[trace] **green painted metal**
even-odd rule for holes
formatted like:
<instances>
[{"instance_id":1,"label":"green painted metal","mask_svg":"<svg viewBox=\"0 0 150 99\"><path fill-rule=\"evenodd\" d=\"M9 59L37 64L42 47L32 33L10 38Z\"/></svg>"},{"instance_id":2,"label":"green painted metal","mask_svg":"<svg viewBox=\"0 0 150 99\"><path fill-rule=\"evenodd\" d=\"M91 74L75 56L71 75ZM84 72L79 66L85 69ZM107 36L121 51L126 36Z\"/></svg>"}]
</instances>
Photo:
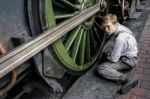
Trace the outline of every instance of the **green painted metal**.
<instances>
[{"instance_id":1,"label":"green painted metal","mask_svg":"<svg viewBox=\"0 0 150 99\"><path fill-rule=\"evenodd\" d=\"M81 26L78 27L71 32L70 35L64 44L65 48L66 46L67 51L68 51L74 41L76 37L79 32L79 31L81 28Z\"/></svg>"},{"instance_id":2,"label":"green painted metal","mask_svg":"<svg viewBox=\"0 0 150 99\"><path fill-rule=\"evenodd\" d=\"M92 26L93 26L95 20L95 16L93 16L82 24L78 26L67 34L65 37L63 37L52 44L53 47L56 54L58 58L66 68L72 71L74 71L76 72L85 70L90 67L94 63L98 56L99 50L99 48L96 48L96 46L98 42L95 41L94 38L92 30ZM56 26L56 23L57 19L62 19L72 17L74 13L71 12L71 14L64 14L56 16L54 15L54 11L52 5L52 1L50 0L46 0L45 2L46 20L47 26L48 28L52 28ZM94 4L95 0L76 0L74 1L70 0L70 1L62 0L61 2L63 1L63 3L67 2L66 6L67 4L68 6L68 2L71 3L72 7L74 6L78 7L82 5L83 3L85 8ZM94 53L92 53L92 50L97 51Z\"/></svg>"},{"instance_id":3,"label":"green painted metal","mask_svg":"<svg viewBox=\"0 0 150 99\"><path fill-rule=\"evenodd\" d=\"M84 22L82 23L84 24L82 24L84 28L88 30L92 28L95 18L95 16L93 16L93 17Z\"/></svg>"},{"instance_id":4,"label":"green painted metal","mask_svg":"<svg viewBox=\"0 0 150 99\"><path fill-rule=\"evenodd\" d=\"M90 61L91 55L91 49L90 38L90 34L88 30L87 33L86 39L87 37L86 44L86 57L87 61Z\"/></svg>"},{"instance_id":5,"label":"green painted metal","mask_svg":"<svg viewBox=\"0 0 150 99\"><path fill-rule=\"evenodd\" d=\"M70 2L66 0L57 0L59 1L69 8L73 10L79 10L80 8L80 6L75 5Z\"/></svg>"},{"instance_id":6,"label":"green painted metal","mask_svg":"<svg viewBox=\"0 0 150 99\"><path fill-rule=\"evenodd\" d=\"M53 11L52 3L51 0L45 0L45 12L46 16L45 14L47 26L48 28L52 28L56 26L55 19Z\"/></svg>"},{"instance_id":7,"label":"green painted metal","mask_svg":"<svg viewBox=\"0 0 150 99\"><path fill-rule=\"evenodd\" d=\"M96 29L92 29L92 32L95 33L96 37L100 40L102 39L99 37L99 33L96 33L98 32L94 30ZM99 29L103 30L99 24L95 21L96 22L94 22Z\"/></svg>"},{"instance_id":8,"label":"green painted metal","mask_svg":"<svg viewBox=\"0 0 150 99\"><path fill-rule=\"evenodd\" d=\"M85 54L85 50L86 36L86 31L87 33L86 29L83 34L81 39L81 43L79 51L79 65L80 65L84 64Z\"/></svg>"},{"instance_id":9,"label":"green painted metal","mask_svg":"<svg viewBox=\"0 0 150 99\"><path fill-rule=\"evenodd\" d=\"M97 46L97 44L95 40L91 29L90 31L89 29L90 35L91 41L90 39L91 43L91 47L93 48L92 52L94 53L92 54L97 54L94 52L97 52L96 44Z\"/></svg>"},{"instance_id":10,"label":"green painted metal","mask_svg":"<svg viewBox=\"0 0 150 99\"><path fill-rule=\"evenodd\" d=\"M80 32L78 35L78 37L76 39L72 49L73 49L71 55L73 60L75 61L79 50L80 42L81 44L81 39L83 32L84 29L82 27L79 32Z\"/></svg>"},{"instance_id":11,"label":"green painted metal","mask_svg":"<svg viewBox=\"0 0 150 99\"><path fill-rule=\"evenodd\" d=\"M83 3L83 8L86 8L93 5L94 4L96 0L70 0L70 3L71 1L74 5L82 7L81 6Z\"/></svg>"},{"instance_id":12,"label":"green painted metal","mask_svg":"<svg viewBox=\"0 0 150 99\"><path fill-rule=\"evenodd\" d=\"M74 16L79 12L76 12L74 13L62 15L56 15L55 17L56 21L58 19L62 19L69 18Z\"/></svg>"}]
</instances>

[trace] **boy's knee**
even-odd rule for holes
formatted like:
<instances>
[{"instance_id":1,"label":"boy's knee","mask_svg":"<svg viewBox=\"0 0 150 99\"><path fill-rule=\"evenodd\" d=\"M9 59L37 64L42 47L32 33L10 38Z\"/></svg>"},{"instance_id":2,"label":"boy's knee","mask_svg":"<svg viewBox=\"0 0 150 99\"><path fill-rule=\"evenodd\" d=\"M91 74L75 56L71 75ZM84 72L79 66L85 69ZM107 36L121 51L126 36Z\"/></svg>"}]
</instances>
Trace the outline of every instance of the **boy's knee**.
<instances>
[{"instance_id":1,"label":"boy's knee","mask_svg":"<svg viewBox=\"0 0 150 99\"><path fill-rule=\"evenodd\" d=\"M99 65L96 70L98 73L99 74L103 74L107 67L108 66L103 65Z\"/></svg>"}]
</instances>

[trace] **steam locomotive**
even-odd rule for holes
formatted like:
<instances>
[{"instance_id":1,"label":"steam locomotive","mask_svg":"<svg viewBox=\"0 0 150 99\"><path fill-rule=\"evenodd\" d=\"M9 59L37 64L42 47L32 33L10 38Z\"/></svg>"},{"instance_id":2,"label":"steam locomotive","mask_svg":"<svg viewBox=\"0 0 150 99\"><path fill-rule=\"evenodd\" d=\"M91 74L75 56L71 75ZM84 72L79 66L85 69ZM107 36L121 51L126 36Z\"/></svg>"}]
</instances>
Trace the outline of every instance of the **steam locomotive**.
<instances>
[{"instance_id":1,"label":"steam locomotive","mask_svg":"<svg viewBox=\"0 0 150 99\"><path fill-rule=\"evenodd\" d=\"M0 97L3 99L10 99L10 97L18 97L22 87L19 88L18 86L23 86L29 79L31 80L33 76L38 75L38 79L44 81L51 90L53 92L63 92L62 84L59 84L67 77L71 77L66 80L74 81L78 76L83 74L90 69L97 60L101 53L105 44L103 30L101 29L100 22L101 17L109 13L113 13L117 15L120 22L122 22L128 19L133 10L132 9L136 4L137 0L0 0ZM69 86L70 81L64 85ZM16 90L16 92L12 91Z\"/></svg>"}]
</instances>

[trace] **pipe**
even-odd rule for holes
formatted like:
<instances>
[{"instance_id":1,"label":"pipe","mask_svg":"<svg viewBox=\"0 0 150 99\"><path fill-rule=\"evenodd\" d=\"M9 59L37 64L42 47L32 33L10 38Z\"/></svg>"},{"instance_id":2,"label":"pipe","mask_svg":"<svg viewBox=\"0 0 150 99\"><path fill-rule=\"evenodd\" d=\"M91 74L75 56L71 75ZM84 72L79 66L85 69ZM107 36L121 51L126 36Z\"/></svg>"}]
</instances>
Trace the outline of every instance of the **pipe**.
<instances>
[{"instance_id":1,"label":"pipe","mask_svg":"<svg viewBox=\"0 0 150 99\"><path fill-rule=\"evenodd\" d=\"M0 90L0 96L5 95L6 92L11 88L12 88L12 85L13 87L16 83L17 75L16 70L12 70L11 73L11 79L7 86L1 89ZM2 55L6 53L6 51L2 45L0 43L0 55Z\"/></svg>"},{"instance_id":2,"label":"pipe","mask_svg":"<svg viewBox=\"0 0 150 99\"><path fill-rule=\"evenodd\" d=\"M13 70L11 73L11 79L7 86L1 89L0 92L0 96L2 96L6 94L7 91L8 93L9 89L11 89L16 83L17 75L16 70Z\"/></svg>"}]
</instances>

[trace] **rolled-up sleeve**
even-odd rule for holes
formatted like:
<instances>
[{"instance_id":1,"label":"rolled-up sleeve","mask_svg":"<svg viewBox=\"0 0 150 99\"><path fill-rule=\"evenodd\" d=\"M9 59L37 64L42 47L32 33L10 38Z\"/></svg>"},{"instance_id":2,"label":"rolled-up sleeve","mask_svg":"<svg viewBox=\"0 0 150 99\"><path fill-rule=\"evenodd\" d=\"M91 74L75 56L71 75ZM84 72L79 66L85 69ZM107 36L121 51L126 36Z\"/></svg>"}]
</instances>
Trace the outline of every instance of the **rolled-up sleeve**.
<instances>
[{"instance_id":1,"label":"rolled-up sleeve","mask_svg":"<svg viewBox=\"0 0 150 99\"><path fill-rule=\"evenodd\" d=\"M118 61L121 56L121 54L124 48L125 42L125 40L121 38L119 38L117 37L115 41L114 47L112 51L108 56L107 54L107 59L112 62L118 62Z\"/></svg>"}]
</instances>

